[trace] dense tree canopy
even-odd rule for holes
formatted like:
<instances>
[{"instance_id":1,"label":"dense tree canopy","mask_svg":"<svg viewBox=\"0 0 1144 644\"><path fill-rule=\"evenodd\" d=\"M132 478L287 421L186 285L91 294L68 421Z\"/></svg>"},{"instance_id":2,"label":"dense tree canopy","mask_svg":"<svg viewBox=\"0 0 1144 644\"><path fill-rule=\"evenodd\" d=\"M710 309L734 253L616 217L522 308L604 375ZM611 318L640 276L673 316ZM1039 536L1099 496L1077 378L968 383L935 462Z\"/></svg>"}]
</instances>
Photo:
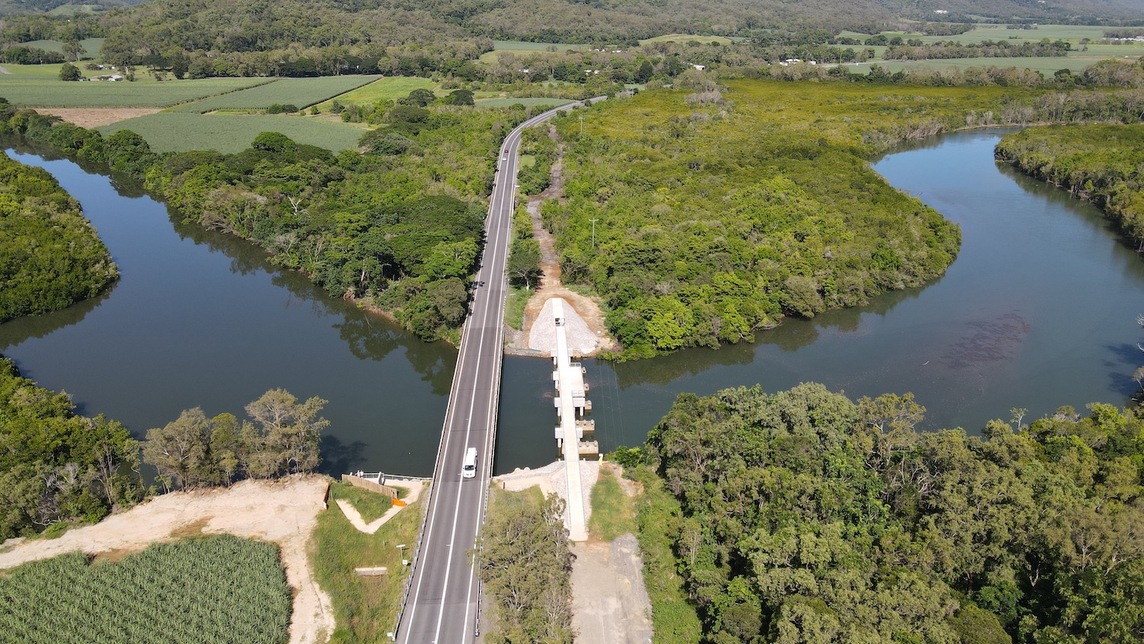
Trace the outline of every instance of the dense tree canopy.
<instances>
[{"instance_id":1,"label":"dense tree canopy","mask_svg":"<svg viewBox=\"0 0 1144 644\"><path fill-rule=\"evenodd\" d=\"M200 408L184 410L177 419L160 428L149 429L143 445L143 457L146 463L155 467L165 487L188 489L205 486L227 485L240 477L266 478L295 473L309 473L315 471L319 463L320 433L329 423L318 415L327 401L315 397L302 402L285 390L273 389L245 407L250 420L241 422L232 414L224 413L209 419Z\"/></svg>"},{"instance_id":2,"label":"dense tree canopy","mask_svg":"<svg viewBox=\"0 0 1144 644\"><path fill-rule=\"evenodd\" d=\"M0 156L0 321L57 310L97 295L108 288L118 278L118 271L108 251L80 210L78 203L70 197L46 171L21 165L5 156Z\"/></svg>"},{"instance_id":3,"label":"dense tree canopy","mask_svg":"<svg viewBox=\"0 0 1144 644\"><path fill-rule=\"evenodd\" d=\"M534 642L570 643L574 640L571 622L571 586L570 577L573 559L564 522L564 502L554 494L541 499L534 489L520 493L496 492L482 533L476 559L484 591L491 600L491 630L483 634L487 641L499 644Z\"/></svg>"},{"instance_id":4,"label":"dense tree canopy","mask_svg":"<svg viewBox=\"0 0 1144 644\"><path fill-rule=\"evenodd\" d=\"M913 429L925 411L909 395L853 401L810 383L778 394L740 388L701 398L685 393L649 436L647 453L679 504L681 519L672 526L654 526L673 541L678 565L709 642L861 640L865 641L998 642L1132 642L1144 637L1144 501L1141 474L1144 463L1144 420L1108 405L1094 404L1084 418L1068 407L1029 425L991 422L980 439L953 429L923 434Z\"/></svg>"},{"instance_id":5,"label":"dense tree canopy","mask_svg":"<svg viewBox=\"0 0 1144 644\"><path fill-rule=\"evenodd\" d=\"M0 357L0 541L13 536L36 533L57 522L75 520L97 521L115 507L133 503L142 497L142 481L139 475L139 445L122 425L102 417L88 418L75 415L73 404L68 396L43 389L21 376L11 361Z\"/></svg>"}]
</instances>

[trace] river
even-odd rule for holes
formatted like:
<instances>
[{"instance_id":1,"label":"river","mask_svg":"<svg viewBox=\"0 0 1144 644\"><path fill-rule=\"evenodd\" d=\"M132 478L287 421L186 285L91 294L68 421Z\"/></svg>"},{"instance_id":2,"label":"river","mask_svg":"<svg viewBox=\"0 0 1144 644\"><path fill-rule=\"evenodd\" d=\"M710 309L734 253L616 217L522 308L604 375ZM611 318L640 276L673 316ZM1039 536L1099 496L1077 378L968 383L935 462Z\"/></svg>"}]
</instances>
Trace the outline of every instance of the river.
<instances>
[{"instance_id":1,"label":"river","mask_svg":"<svg viewBox=\"0 0 1144 644\"><path fill-rule=\"evenodd\" d=\"M640 444L680 391L707 394L726 387L759 384L769 392L816 380L853 397L911 390L928 410L925 428L960 426L975 434L991 418L1009 419L1011 408L1027 408L1029 420L1069 404L1080 410L1091 400L1123 406L1136 387L1130 376L1144 360L1136 345L1144 336L1135 319L1144 312L1144 260L1119 240L1097 211L1059 191L993 163L997 131L950 134L888 155L873 166L893 185L922 199L962 227L963 249L944 277L926 287L888 294L859 309L830 312L809 321L791 320L758 335L755 344L691 350L649 360L620 364L586 361L601 448ZM120 266L122 279L108 295L61 312L0 325L0 352L15 360L22 372L46 388L70 392L83 414L103 413L124 423L137 435L175 419L181 410L199 405L209 414L235 412L270 388L283 387L299 397L320 396L330 401L323 414L332 422L323 443L324 470L334 473L359 468L425 475L431 472L456 351L443 343L427 344L269 264L261 251L245 242L173 221L162 204L145 197L120 195L106 177L86 173L73 163L7 152L21 162L46 168L79 200ZM547 463L556 456L549 362L509 356L505 362L496 471Z\"/></svg>"}]
</instances>

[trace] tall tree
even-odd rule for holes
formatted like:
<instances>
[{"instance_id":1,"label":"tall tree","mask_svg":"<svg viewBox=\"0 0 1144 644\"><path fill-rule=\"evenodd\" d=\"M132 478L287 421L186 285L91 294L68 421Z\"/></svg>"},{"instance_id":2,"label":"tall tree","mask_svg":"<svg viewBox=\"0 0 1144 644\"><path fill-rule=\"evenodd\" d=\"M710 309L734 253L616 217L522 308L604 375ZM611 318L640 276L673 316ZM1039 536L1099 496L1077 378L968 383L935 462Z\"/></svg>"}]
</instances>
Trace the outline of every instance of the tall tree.
<instances>
[{"instance_id":1,"label":"tall tree","mask_svg":"<svg viewBox=\"0 0 1144 644\"><path fill-rule=\"evenodd\" d=\"M312 397L300 403L295 396L282 389L272 389L245 407L249 416L254 420L263 453L258 456L264 473L269 463L274 463L274 473L309 473L314 471L319 463L319 446L321 430L328 426L329 421L318 416L328 401L317 397Z\"/></svg>"}]
</instances>

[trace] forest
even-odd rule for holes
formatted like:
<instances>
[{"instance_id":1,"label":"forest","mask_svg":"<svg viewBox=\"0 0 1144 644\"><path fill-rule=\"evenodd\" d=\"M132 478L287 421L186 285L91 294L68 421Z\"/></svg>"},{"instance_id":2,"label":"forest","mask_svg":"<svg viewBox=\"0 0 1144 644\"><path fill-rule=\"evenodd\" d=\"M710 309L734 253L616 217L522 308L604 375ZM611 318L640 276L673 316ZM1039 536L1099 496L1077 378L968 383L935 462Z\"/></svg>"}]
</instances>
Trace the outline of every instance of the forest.
<instances>
[{"instance_id":1,"label":"forest","mask_svg":"<svg viewBox=\"0 0 1144 644\"><path fill-rule=\"evenodd\" d=\"M707 397L682 394L640 450L625 450L624 461L651 463L670 500L651 515L641 509L641 543L668 543L689 605L698 615L704 640L719 643L763 641L1040 642L1136 642L1144 638L1144 500L1140 481L1144 460L1144 422L1133 412L1095 403L1083 414L1069 407L1029 424L1018 409L1010 423L992 420L979 438L958 429L919 433L915 428L926 411L909 395L885 395L854 402L817 384L806 384L770 395L757 388L728 389ZM687 618L678 606L656 617L657 633L686 628Z\"/></svg>"},{"instance_id":2,"label":"forest","mask_svg":"<svg viewBox=\"0 0 1144 644\"><path fill-rule=\"evenodd\" d=\"M109 288L118 279L118 270L107 249L81 212L78 203L68 195L46 171L24 166L0 154L0 236L4 239L0 249L0 324L11 319L63 309L77 302L94 297Z\"/></svg>"},{"instance_id":3,"label":"forest","mask_svg":"<svg viewBox=\"0 0 1144 644\"><path fill-rule=\"evenodd\" d=\"M0 541L10 537L37 533L56 523L71 521L97 521L113 509L128 506L140 500L144 492L139 472L139 444L121 424L103 417L89 418L76 415L74 405L67 395L46 390L20 375L11 361L0 356Z\"/></svg>"},{"instance_id":4,"label":"forest","mask_svg":"<svg viewBox=\"0 0 1144 644\"><path fill-rule=\"evenodd\" d=\"M628 2L565 0L498 0L494 2L443 0L410 3L393 0L357 0L350 2L288 0L270 3L260 0L156 0L105 11L52 17L35 11L51 2L31 2L20 15L6 16L0 29L0 41L13 44L52 39L71 44L87 38L103 38L101 57L105 63L173 69L177 76L310 76L348 73L441 74L473 81L481 73L476 57L493 49L494 39L633 47L641 40L672 33L720 35L753 40L819 29L836 35L845 29L868 33L897 28L933 33L959 33L959 26L983 19L1019 23L1046 22L1117 25L1139 19L1131 0L1058 0L1048 5L1010 0L962 0L940 3L942 24L932 23L935 7L907 6L893 0L812 0L794 3L735 0L705 4L686 0L640 0ZM836 49L832 61L850 49Z\"/></svg>"},{"instance_id":5,"label":"forest","mask_svg":"<svg viewBox=\"0 0 1144 644\"><path fill-rule=\"evenodd\" d=\"M1069 191L1075 196L1089 200L1102 209L1137 250L1144 250L1144 125L1078 124L1029 128L1003 137L996 147L996 157L1030 175Z\"/></svg>"},{"instance_id":6,"label":"forest","mask_svg":"<svg viewBox=\"0 0 1144 644\"><path fill-rule=\"evenodd\" d=\"M573 642L571 571L574 558L564 523L564 501L554 494L543 496L537 487L521 492L509 492L494 489L488 516L481 534L476 560L479 575L489 601L489 629L482 634L486 641L497 644L525 642L568 643Z\"/></svg>"}]
</instances>

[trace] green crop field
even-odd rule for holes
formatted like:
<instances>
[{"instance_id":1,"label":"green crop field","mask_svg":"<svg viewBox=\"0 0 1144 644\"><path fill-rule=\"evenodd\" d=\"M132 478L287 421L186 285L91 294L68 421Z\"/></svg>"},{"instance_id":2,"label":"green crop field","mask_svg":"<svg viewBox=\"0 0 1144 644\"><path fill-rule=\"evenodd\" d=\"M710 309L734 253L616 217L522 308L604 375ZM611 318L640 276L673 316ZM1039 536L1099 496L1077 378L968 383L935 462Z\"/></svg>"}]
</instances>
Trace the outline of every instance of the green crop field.
<instances>
[{"instance_id":1,"label":"green crop field","mask_svg":"<svg viewBox=\"0 0 1144 644\"><path fill-rule=\"evenodd\" d=\"M99 56L104 38L88 38L80 41L81 46L84 48L84 58L95 58ZM21 43L22 46L63 53L63 42L55 40L38 40Z\"/></svg>"},{"instance_id":2,"label":"green crop field","mask_svg":"<svg viewBox=\"0 0 1144 644\"><path fill-rule=\"evenodd\" d=\"M213 96L191 103L179 106L175 111L202 113L218 110L261 110L273 104L292 104L299 108L308 107L375 81L378 76L354 75L307 78L282 78L254 87L221 95Z\"/></svg>"},{"instance_id":3,"label":"green crop field","mask_svg":"<svg viewBox=\"0 0 1144 644\"><path fill-rule=\"evenodd\" d=\"M475 101L476 107L507 107L517 104L521 104L527 107L535 106L552 107L563 105L574 102L572 99L536 97L530 98L496 98L480 99Z\"/></svg>"},{"instance_id":4,"label":"green crop field","mask_svg":"<svg viewBox=\"0 0 1144 644\"><path fill-rule=\"evenodd\" d=\"M160 112L96 128L105 136L122 129L129 129L141 135L156 152L181 151L204 149L232 153L247 149L259 132L268 131L280 132L299 143L315 145L336 152L357 147L358 140L365 130L364 126L318 118L287 115L238 115L228 114L206 115L182 112Z\"/></svg>"},{"instance_id":5,"label":"green crop field","mask_svg":"<svg viewBox=\"0 0 1144 644\"><path fill-rule=\"evenodd\" d=\"M563 53L569 50L579 51L591 48L587 45L579 44L532 42L522 41L494 41L494 50L483 54L478 58L482 62L488 64L496 62L502 53L536 54L541 53Z\"/></svg>"},{"instance_id":6,"label":"green crop field","mask_svg":"<svg viewBox=\"0 0 1144 644\"><path fill-rule=\"evenodd\" d=\"M641 40L639 44L644 45L657 42L670 42L677 43L698 42L702 44L709 44L713 43L724 44L732 44L732 38L716 36L701 36L685 34L668 34L647 39Z\"/></svg>"},{"instance_id":7,"label":"green crop field","mask_svg":"<svg viewBox=\"0 0 1144 644\"><path fill-rule=\"evenodd\" d=\"M371 105L380 100L395 100L406 96L415 89L427 89L438 92L439 88L438 84L428 79L415 77L401 77L384 77L335 97L342 104ZM332 104L332 98L317 105L322 112L328 112Z\"/></svg>"},{"instance_id":8,"label":"green crop field","mask_svg":"<svg viewBox=\"0 0 1144 644\"><path fill-rule=\"evenodd\" d=\"M569 50L580 50L589 48L589 46L581 44L551 43L519 41L511 41L499 40L494 42L494 51L558 51L563 52Z\"/></svg>"},{"instance_id":9,"label":"green crop field","mask_svg":"<svg viewBox=\"0 0 1144 644\"><path fill-rule=\"evenodd\" d=\"M217 536L152 546L116 563L91 561L79 552L28 564L0 573L0 641L60 644L101 642L254 642L273 644L286 642L292 597L275 545L228 536Z\"/></svg>"},{"instance_id":10,"label":"green crop field","mask_svg":"<svg viewBox=\"0 0 1144 644\"><path fill-rule=\"evenodd\" d=\"M65 82L57 79L59 66L29 66L7 65L8 74L0 74L0 95L16 105L25 107L96 108L137 107L162 108L185 102L266 83L265 78L222 78L158 81L143 77L134 82L123 81L117 82L98 81L80 82Z\"/></svg>"},{"instance_id":11,"label":"green crop field","mask_svg":"<svg viewBox=\"0 0 1144 644\"><path fill-rule=\"evenodd\" d=\"M1066 57L1014 57L1010 58L992 57L952 59L940 59L920 61L889 61L873 60L866 64L850 65L845 66L852 73L865 73L869 68L870 63L876 64L891 72L908 69L948 71L958 69L989 67L1029 69L1042 73L1048 79L1058 70L1066 68L1076 73L1107 57L1070 56Z\"/></svg>"}]
</instances>

